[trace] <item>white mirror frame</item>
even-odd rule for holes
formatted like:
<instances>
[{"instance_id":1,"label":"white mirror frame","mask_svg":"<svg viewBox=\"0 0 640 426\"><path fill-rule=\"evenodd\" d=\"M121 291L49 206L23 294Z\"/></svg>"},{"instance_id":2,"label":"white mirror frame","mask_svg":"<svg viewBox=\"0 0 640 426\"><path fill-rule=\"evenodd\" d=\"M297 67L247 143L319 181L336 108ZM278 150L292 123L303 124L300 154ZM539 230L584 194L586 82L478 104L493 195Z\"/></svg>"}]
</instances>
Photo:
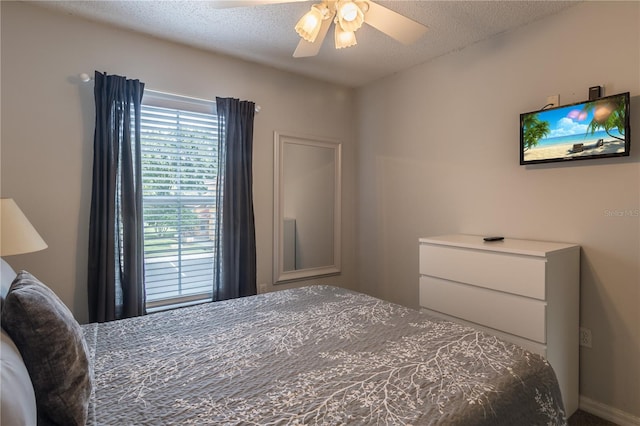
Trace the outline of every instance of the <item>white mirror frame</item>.
<instances>
[{"instance_id":1,"label":"white mirror frame","mask_svg":"<svg viewBox=\"0 0 640 426\"><path fill-rule=\"evenodd\" d=\"M274 132L274 224L273 253L273 270L274 284L314 277L338 274L341 272L341 150L342 146L339 141L330 139L305 136L288 133ZM333 264L305 269L285 271L283 251L284 191L283 173L284 169L283 157L285 144L293 144L332 149L334 154L335 174L334 178L333 247Z\"/></svg>"}]
</instances>

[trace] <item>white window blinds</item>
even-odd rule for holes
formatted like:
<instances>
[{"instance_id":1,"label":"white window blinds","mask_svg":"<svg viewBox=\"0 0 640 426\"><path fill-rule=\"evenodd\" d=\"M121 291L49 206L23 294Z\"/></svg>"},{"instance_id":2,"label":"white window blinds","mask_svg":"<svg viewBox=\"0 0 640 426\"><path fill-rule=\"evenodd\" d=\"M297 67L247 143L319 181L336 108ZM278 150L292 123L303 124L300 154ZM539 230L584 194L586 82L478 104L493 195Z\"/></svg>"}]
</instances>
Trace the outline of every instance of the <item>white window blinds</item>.
<instances>
[{"instance_id":1,"label":"white window blinds","mask_svg":"<svg viewBox=\"0 0 640 426\"><path fill-rule=\"evenodd\" d=\"M188 111L180 109L143 105L141 113L141 129L145 262L145 283L148 308L206 300L211 300L215 248L216 194L218 141L217 118L215 114Z\"/></svg>"}]
</instances>

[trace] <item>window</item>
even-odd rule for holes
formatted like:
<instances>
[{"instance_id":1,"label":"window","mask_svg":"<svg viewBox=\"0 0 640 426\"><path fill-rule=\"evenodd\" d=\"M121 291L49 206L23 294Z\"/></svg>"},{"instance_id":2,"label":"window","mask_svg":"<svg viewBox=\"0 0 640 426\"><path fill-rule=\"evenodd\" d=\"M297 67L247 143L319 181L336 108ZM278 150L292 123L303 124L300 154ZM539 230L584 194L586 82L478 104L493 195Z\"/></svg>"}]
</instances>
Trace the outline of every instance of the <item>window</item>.
<instances>
[{"instance_id":1,"label":"window","mask_svg":"<svg viewBox=\"0 0 640 426\"><path fill-rule=\"evenodd\" d=\"M143 197L145 284L148 309L152 310L159 307L211 300L212 294L215 247L216 195L218 143L217 116L211 112L193 111L202 108L202 102L187 110L191 102L182 98L152 95L148 99L146 91L141 112L141 134ZM161 106L167 102L180 108ZM213 110L214 104L210 103L204 107Z\"/></svg>"}]
</instances>

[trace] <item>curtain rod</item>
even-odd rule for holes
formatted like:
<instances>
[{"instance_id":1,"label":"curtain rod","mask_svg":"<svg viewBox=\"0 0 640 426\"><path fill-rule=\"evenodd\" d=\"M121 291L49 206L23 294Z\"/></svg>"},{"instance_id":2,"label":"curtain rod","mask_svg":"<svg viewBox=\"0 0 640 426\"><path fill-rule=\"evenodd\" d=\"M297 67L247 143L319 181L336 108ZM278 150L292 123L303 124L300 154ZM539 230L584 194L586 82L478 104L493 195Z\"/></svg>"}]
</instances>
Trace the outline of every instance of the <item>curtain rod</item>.
<instances>
[{"instance_id":1,"label":"curtain rod","mask_svg":"<svg viewBox=\"0 0 640 426\"><path fill-rule=\"evenodd\" d=\"M145 89L145 92L149 92L153 94L160 95L178 97L187 99L199 102L212 103L216 102L208 99L199 98L183 95L170 93L151 89ZM79 76L82 82L88 82L95 80L89 74L85 73L81 73ZM255 112L259 113L262 107L256 104L255 107Z\"/></svg>"}]
</instances>

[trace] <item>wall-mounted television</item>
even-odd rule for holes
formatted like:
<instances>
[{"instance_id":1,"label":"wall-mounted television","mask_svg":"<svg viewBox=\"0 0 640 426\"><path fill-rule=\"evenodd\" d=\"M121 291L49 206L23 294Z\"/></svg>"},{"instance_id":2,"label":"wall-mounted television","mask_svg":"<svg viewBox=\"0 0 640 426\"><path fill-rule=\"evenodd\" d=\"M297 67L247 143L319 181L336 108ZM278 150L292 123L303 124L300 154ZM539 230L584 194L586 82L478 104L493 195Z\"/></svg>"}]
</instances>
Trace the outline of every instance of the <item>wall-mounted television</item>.
<instances>
[{"instance_id":1,"label":"wall-mounted television","mask_svg":"<svg viewBox=\"0 0 640 426\"><path fill-rule=\"evenodd\" d=\"M630 156L630 96L628 92L573 104L520 114L520 165L542 163L624 156Z\"/></svg>"}]
</instances>

